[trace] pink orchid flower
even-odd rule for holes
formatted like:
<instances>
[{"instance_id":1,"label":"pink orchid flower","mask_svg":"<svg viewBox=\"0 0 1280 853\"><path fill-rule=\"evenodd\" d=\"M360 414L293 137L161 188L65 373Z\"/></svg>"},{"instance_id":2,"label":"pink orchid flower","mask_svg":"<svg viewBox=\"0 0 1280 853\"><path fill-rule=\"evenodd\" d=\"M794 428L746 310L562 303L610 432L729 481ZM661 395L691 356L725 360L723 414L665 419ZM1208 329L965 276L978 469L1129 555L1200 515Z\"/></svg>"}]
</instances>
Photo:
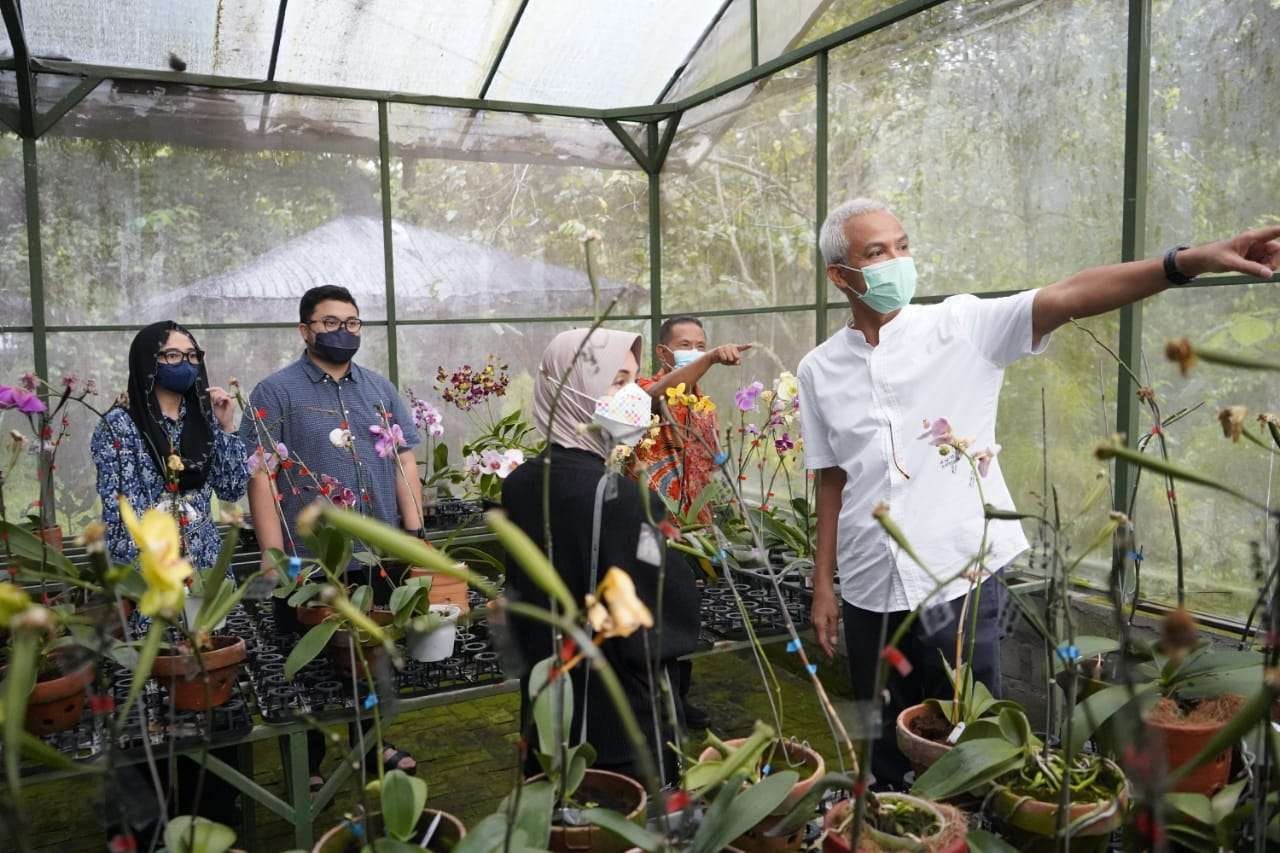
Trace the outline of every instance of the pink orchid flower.
<instances>
[{"instance_id":1,"label":"pink orchid flower","mask_svg":"<svg viewBox=\"0 0 1280 853\"><path fill-rule=\"evenodd\" d=\"M974 458L976 462L980 477L987 477L991 463L1002 448L1000 444L994 444L989 447L978 452Z\"/></svg>"},{"instance_id":2,"label":"pink orchid flower","mask_svg":"<svg viewBox=\"0 0 1280 853\"><path fill-rule=\"evenodd\" d=\"M936 446L953 443L954 438L951 426L946 418L939 418L931 422L925 419L924 424L925 431L917 438L922 439L929 439L931 445Z\"/></svg>"},{"instance_id":3,"label":"pink orchid flower","mask_svg":"<svg viewBox=\"0 0 1280 853\"><path fill-rule=\"evenodd\" d=\"M764 384L759 381L755 381L735 392L735 404L739 410L745 412L754 410L758 396L764 391Z\"/></svg>"},{"instance_id":4,"label":"pink orchid flower","mask_svg":"<svg viewBox=\"0 0 1280 853\"><path fill-rule=\"evenodd\" d=\"M370 426L370 432L377 437L375 444L375 451L380 458L387 458L395 454L397 450L405 445L405 439L402 430L399 425L393 423L386 427L375 424Z\"/></svg>"}]
</instances>

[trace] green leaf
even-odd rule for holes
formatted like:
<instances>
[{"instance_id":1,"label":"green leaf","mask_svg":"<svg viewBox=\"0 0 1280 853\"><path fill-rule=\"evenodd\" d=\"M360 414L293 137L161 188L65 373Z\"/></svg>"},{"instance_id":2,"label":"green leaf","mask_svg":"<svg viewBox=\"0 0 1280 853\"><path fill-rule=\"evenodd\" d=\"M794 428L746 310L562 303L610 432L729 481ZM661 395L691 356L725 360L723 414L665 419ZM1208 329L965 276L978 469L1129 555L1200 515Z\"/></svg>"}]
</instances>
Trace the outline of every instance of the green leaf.
<instances>
[{"instance_id":1,"label":"green leaf","mask_svg":"<svg viewBox=\"0 0 1280 853\"><path fill-rule=\"evenodd\" d=\"M1080 654L1080 660L1083 661L1118 650L1120 642L1109 638L1097 636L1084 635L1075 637L1074 643ZM1062 670L1065 666L1065 662L1056 653L1053 658L1055 672Z\"/></svg>"},{"instance_id":2,"label":"green leaf","mask_svg":"<svg viewBox=\"0 0 1280 853\"><path fill-rule=\"evenodd\" d=\"M1013 847L999 837L989 832L981 830L973 830L968 832L966 839L970 853L1017 853L1017 849Z\"/></svg>"},{"instance_id":3,"label":"green leaf","mask_svg":"<svg viewBox=\"0 0 1280 853\"><path fill-rule=\"evenodd\" d=\"M299 587L287 600L288 605L295 608L308 602L320 594L323 585L316 583L311 583Z\"/></svg>"},{"instance_id":4,"label":"green leaf","mask_svg":"<svg viewBox=\"0 0 1280 853\"><path fill-rule=\"evenodd\" d=\"M506 518L503 512L490 510L484 517L500 543L512 559L539 588L559 603L566 617L572 621L578 613L577 603L558 573L544 554L522 530Z\"/></svg>"},{"instance_id":5,"label":"green leaf","mask_svg":"<svg viewBox=\"0 0 1280 853\"><path fill-rule=\"evenodd\" d=\"M1136 703L1138 707L1157 698L1157 685L1151 682L1133 685L1132 692L1128 685L1122 684L1111 686L1094 694L1076 705L1071 718L1070 740L1067 744L1067 754L1073 757L1100 726L1132 703Z\"/></svg>"},{"instance_id":6,"label":"green leaf","mask_svg":"<svg viewBox=\"0 0 1280 853\"><path fill-rule=\"evenodd\" d=\"M154 661L163 640L164 629L159 620L153 620L138 656L137 663L132 674L133 680L125 701L118 714L119 719L126 719L133 704L138 698L145 687L150 676Z\"/></svg>"},{"instance_id":7,"label":"green leaf","mask_svg":"<svg viewBox=\"0 0 1280 853\"><path fill-rule=\"evenodd\" d=\"M182 815L171 819L165 827L164 836L165 845L170 853L224 853L234 844L236 837L235 833L231 828L204 818ZM194 821L194 835L191 829ZM192 839L194 843L188 844Z\"/></svg>"},{"instance_id":8,"label":"green leaf","mask_svg":"<svg viewBox=\"0 0 1280 853\"><path fill-rule=\"evenodd\" d=\"M1205 646L1183 662L1174 672L1174 680L1178 681L1200 675L1225 672L1262 666L1264 662L1263 654L1248 650L1217 650Z\"/></svg>"},{"instance_id":9,"label":"green leaf","mask_svg":"<svg viewBox=\"0 0 1280 853\"><path fill-rule=\"evenodd\" d=\"M520 799L514 823L517 829L524 832L527 845L545 849L549 843L552 814L556 791L550 781L541 781L523 785L520 794ZM501 807L505 812L506 806L505 801Z\"/></svg>"},{"instance_id":10,"label":"green leaf","mask_svg":"<svg viewBox=\"0 0 1280 853\"><path fill-rule=\"evenodd\" d=\"M497 591L487 579L458 564L441 551L429 546L424 542L377 520L352 511L325 505L321 511L324 522L346 532L384 554L403 561L410 565L422 567L465 582L491 599L497 597Z\"/></svg>"},{"instance_id":11,"label":"green leaf","mask_svg":"<svg viewBox=\"0 0 1280 853\"><path fill-rule=\"evenodd\" d=\"M1003 708L998 715L997 724L1005 740L1019 747L1026 747L1033 739L1029 721L1025 714L1019 706Z\"/></svg>"},{"instance_id":12,"label":"green leaf","mask_svg":"<svg viewBox=\"0 0 1280 853\"><path fill-rule=\"evenodd\" d=\"M33 569L39 569L43 566L64 577L77 579L81 577L81 571L62 553L54 549L24 526L8 521L2 521L0 527L6 533L9 553L17 562Z\"/></svg>"},{"instance_id":13,"label":"green leaf","mask_svg":"<svg viewBox=\"0 0 1280 853\"><path fill-rule=\"evenodd\" d=\"M991 738L998 739L1005 739L1005 734L996 719L979 719L967 725L957 742L961 743L973 740L987 739Z\"/></svg>"},{"instance_id":14,"label":"green leaf","mask_svg":"<svg viewBox=\"0 0 1280 853\"><path fill-rule=\"evenodd\" d=\"M1229 815L1236 809L1241 794L1246 786L1247 780L1241 780L1227 785L1210 800L1211 809L1211 824L1217 824L1226 820Z\"/></svg>"},{"instance_id":15,"label":"green leaf","mask_svg":"<svg viewBox=\"0 0 1280 853\"><path fill-rule=\"evenodd\" d=\"M427 785L425 781L412 776L399 769L394 769L384 774L380 793L384 827L390 835L403 841L409 841L426 805L427 795Z\"/></svg>"},{"instance_id":16,"label":"green leaf","mask_svg":"<svg viewBox=\"0 0 1280 853\"><path fill-rule=\"evenodd\" d=\"M292 680L299 670L316 658L327 645L339 626L339 621L335 619L326 619L311 628L307 633L302 636L287 657L285 667L285 676L286 680Z\"/></svg>"},{"instance_id":17,"label":"green leaf","mask_svg":"<svg viewBox=\"0 0 1280 853\"><path fill-rule=\"evenodd\" d=\"M433 470L439 471L448 467L449 448L444 442L436 444L433 453Z\"/></svg>"},{"instance_id":18,"label":"green leaf","mask_svg":"<svg viewBox=\"0 0 1280 853\"><path fill-rule=\"evenodd\" d=\"M605 829L620 837L629 844L649 853L658 850L663 842L663 838L630 821L624 816L614 811L601 808L593 808L582 811L582 818L587 822Z\"/></svg>"},{"instance_id":19,"label":"green leaf","mask_svg":"<svg viewBox=\"0 0 1280 853\"><path fill-rule=\"evenodd\" d=\"M784 801L798 781L799 775L794 771L787 770L774 774L740 792L734 790L732 786L726 786L732 796L726 808L714 819L709 810L696 836L692 853L709 853L722 850L734 840L761 821L763 817L770 814Z\"/></svg>"},{"instance_id":20,"label":"green leaf","mask_svg":"<svg viewBox=\"0 0 1280 853\"><path fill-rule=\"evenodd\" d=\"M911 792L915 796L931 800L941 800L973 789L990 781L1019 766L1023 757L1022 748L1002 740L982 739L959 744L944 754L916 780Z\"/></svg>"},{"instance_id":21,"label":"green leaf","mask_svg":"<svg viewBox=\"0 0 1280 853\"><path fill-rule=\"evenodd\" d=\"M30 694L34 687L40 643L38 636L24 629L13 634L11 643L9 662L5 676L3 693L5 704L4 727L5 765L10 791L16 795L20 788L20 774L19 761L26 711Z\"/></svg>"},{"instance_id":22,"label":"green leaf","mask_svg":"<svg viewBox=\"0 0 1280 853\"><path fill-rule=\"evenodd\" d=\"M392 612L396 626L401 627L419 610L424 606L429 594L429 589L419 585L404 584L395 588L392 592L389 601L389 606Z\"/></svg>"},{"instance_id":23,"label":"green leaf","mask_svg":"<svg viewBox=\"0 0 1280 853\"><path fill-rule=\"evenodd\" d=\"M564 798L572 798L585 777L586 770L593 764L596 758L596 750L590 743L584 742L567 750L566 757L567 771L565 775Z\"/></svg>"},{"instance_id":24,"label":"green leaf","mask_svg":"<svg viewBox=\"0 0 1280 853\"><path fill-rule=\"evenodd\" d=\"M216 625L219 620L209 621L209 612L223 587L239 541L239 525L231 524L223 537L216 563L209 569L199 572L204 600L196 618L197 625Z\"/></svg>"},{"instance_id":25,"label":"green leaf","mask_svg":"<svg viewBox=\"0 0 1280 853\"><path fill-rule=\"evenodd\" d=\"M548 689L543 689L555 661L551 656L536 663L529 675L528 694L533 703L533 715L540 751L547 756L557 756L558 741L554 710L558 702L561 712L561 723L559 730L561 737L567 737L571 729L574 703L572 682L566 677L560 677Z\"/></svg>"},{"instance_id":26,"label":"green leaf","mask_svg":"<svg viewBox=\"0 0 1280 853\"><path fill-rule=\"evenodd\" d=\"M853 791L854 779L848 774L829 772L817 780L805 796L799 800L785 816L769 830L768 835L772 837L781 837L786 836L808 823L816 813L818 804L827 793L833 790Z\"/></svg>"},{"instance_id":27,"label":"green leaf","mask_svg":"<svg viewBox=\"0 0 1280 853\"><path fill-rule=\"evenodd\" d=\"M1172 792L1165 795L1165 801L1168 806L1185 816L1202 824L1213 826L1213 811L1209 798L1201 794L1195 793Z\"/></svg>"}]
</instances>

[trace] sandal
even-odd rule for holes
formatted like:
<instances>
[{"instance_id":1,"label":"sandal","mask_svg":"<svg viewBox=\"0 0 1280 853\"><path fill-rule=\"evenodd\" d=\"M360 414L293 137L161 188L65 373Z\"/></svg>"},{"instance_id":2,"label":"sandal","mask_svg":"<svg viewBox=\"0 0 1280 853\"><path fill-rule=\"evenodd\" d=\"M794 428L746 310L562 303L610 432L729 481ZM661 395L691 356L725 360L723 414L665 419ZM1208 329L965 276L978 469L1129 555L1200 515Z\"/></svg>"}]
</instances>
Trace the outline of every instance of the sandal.
<instances>
[{"instance_id":1,"label":"sandal","mask_svg":"<svg viewBox=\"0 0 1280 853\"><path fill-rule=\"evenodd\" d=\"M400 749L389 743L384 742L384 747L382 755L383 773L398 769L409 775L416 775L417 764L412 754ZM406 759L413 761L413 765L407 768L400 766Z\"/></svg>"}]
</instances>

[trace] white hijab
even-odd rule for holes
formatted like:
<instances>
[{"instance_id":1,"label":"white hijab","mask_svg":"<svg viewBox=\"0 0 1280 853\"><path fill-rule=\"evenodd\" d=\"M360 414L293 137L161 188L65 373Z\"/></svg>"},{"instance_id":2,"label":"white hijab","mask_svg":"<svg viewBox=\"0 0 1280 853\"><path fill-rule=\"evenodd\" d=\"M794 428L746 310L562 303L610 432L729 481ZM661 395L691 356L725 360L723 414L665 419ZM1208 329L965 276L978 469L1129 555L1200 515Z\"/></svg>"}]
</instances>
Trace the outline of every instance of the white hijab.
<instances>
[{"instance_id":1,"label":"white hijab","mask_svg":"<svg viewBox=\"0 0 1280 853\"><path fill-rule=\"evenodd\" d=\"M606 394L624 363L627 351L631 351L639 362L642 351L642 338L638 334L606 329L572 329L557 335L545 350L535 382L533 399L535 423L551 443L565 447L583 449L606 459L609 451L608 439L596 430L580 431L578 426L591 423L594 412L594 400ZM560 383L565 386L556 405L554 423L551 422L551 410Z\"/></svg>"}]
</instances>

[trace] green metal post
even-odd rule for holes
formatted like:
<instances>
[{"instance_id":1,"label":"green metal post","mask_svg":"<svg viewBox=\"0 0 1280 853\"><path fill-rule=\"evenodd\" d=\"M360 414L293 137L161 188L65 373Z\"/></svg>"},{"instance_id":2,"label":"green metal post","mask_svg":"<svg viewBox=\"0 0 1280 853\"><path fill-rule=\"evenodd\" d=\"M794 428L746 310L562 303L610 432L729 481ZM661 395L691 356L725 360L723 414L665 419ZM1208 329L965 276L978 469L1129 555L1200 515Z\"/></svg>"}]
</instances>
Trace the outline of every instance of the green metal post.
<instances>
[{"instance_id":1,"label":"green metal post","mask_svg":"<svg viewBox=\"0 0 1280 853\"><path fill-rule=\"evenodd\" d=\"M19 127L21 135L26 138L34 137L36 120L35 87L20 9L16 0L0 0L0 15L7 30L15 66L19 111Z\"/></svg>"},{"instance_id":2,"label":"green metal post","mask_svg":"<svg viewBox=\"0 0 1280 853\"><path fill-rule=\"evenodd\" d=\"M288 788L293 811L295 846L304 849L311 849L313 832L309 783L307 733L303 731L296 731L281 739L282 744L287 741L286 749L288 760L286 770L289 780Z\"/></svg>"},{"instance_id":3,"label":"green metal post","mask_svg":"<svg viewBox=\"0 0 1280 853\"><path fill-rule=\"evenodd\" d=\"M825 270L826 265L818 244L821 228L827 214L828 176L828 53L824 51L817 56L816 79L815 154L815 269L816 343L821 343L827 337L827 280Z\"/></svg>"},{"instance_id":4,"label":"green metal post","mask_svg":"<svg viewBox=\"0 0 1280 853\"><path fill-rule=\"evenodd\" d=\"M388 107L386 101L378 101L380 164L384 251L384 271L387 333L388 375L392 383L398 385L398 353L393 250L392 213L388 119Z\"/></svg>"},{"instance_id":5,"label":"green metal post","mask_svg":"<svg viewBox=\"0 0 1280 853\"><path fill-rule=\"evenodd\" d=\"M33 369L38 376L48 379L48 368L45 307L43 277L37 153L35 139L23 138L24 169L24 186L26 206L26 218L33 345Z\"/></svg>"},{"instance_id":6,"label":"green metal post","mask_svg":"<svg viewBox=\"0 0 1280 853\"><path fill-rule=\"evenodd\" d=\"M1129 0L1126 97L1125 148L1121 261L1131 261L1142 257L1144 253L1146 189L1147 183L1147 143L1149 120L1149 95L1151 0ZM1118 368L1116 429L1125 434L1128 446L1134 446L1138 438L1138 408L1135 387L1126 370ZM1118 352L1121 358L1136 371L1141 363L1142 305L1138 303L1121 309ZM1136 480L1134 467L1118 461L1115 470L1113 506L1122 511L1127 509Z\"/></svg>"},{"instance_id":7,"label":"green metal post","mask_svg":"<svg viewBox=\"0 0 1280 853\"><path fill-rule=\"evenodd\" d=\"M650 329L649 352L652 353L657 340L658 332L662 319L661 223L660 168L654 168L648 171L650 289ZM648 147L651 158L651 163L655 163L660 143L657 122L650 122L647 126ZM655 366L652 372L657 372Z\"/></svg>"},{"instance_id":8,"label":"green metal post","mask_svg":"<svg viewBox=\"0 0 1280 853\"><path fill-rule=\"evenodd\" d=\"M478 96L481 100L485 99L507 50L512 40L523 15L528 4L528 0L522 0L514 14L497 52L487 72Z\"/></svg>"},{"instance_id":9,"label":"green metal post","mask_svg":"<svg viewBox=\"0 0 1280 853\"><path fill-rule=\"evenodd\" d=\"M759 65L759 45L758 0L750 0L749 4L750 24L750 45L751 65L752 69Z\"/></svg>"}]
</instances>

